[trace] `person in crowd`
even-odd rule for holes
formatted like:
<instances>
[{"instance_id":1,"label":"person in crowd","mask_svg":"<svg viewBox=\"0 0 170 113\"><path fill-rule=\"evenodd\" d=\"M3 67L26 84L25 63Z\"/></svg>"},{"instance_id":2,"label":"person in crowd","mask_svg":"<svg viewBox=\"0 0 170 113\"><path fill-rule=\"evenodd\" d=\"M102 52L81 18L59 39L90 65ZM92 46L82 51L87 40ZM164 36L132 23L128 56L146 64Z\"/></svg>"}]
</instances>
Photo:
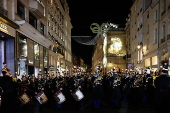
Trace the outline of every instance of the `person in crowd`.
<instances>
[{"instance_id":1,"label":"person in crowd","mask_svg":"<svg viewBox=\"0 0 170 113\"><path fill-rule=\"evenodd\" d=\"M99 107L100 109L100 106L102 98L103 89L102 84L103 80L101 79L103 79L101 74L100 73L100 72L96 73L94 75L91 79L92 87L93 85L92 92L92 99L94 104L94 108L98 109Z\"/></svg>"},{"instance_id":2,"label":"person in crowd","mask_svg":"<svg viewBox=\"0 0 170 113\"><path fill-rule=\"evenodd\" d=\"M55 75L57 76L53 79L52 84L52 90L53 90L56 102L55 101L56 105L56 110L62 110L60 109L64 106L62 106L64 101L62 102L60 102L60 98L56 96L58 96L61 92L62 96L64 93L64 77L61 76L59 72Z\"/></svg>"},{"instance_id":3,"label":"person in crowd","mask_svg":"<svg viewBox=\"0 0 170 113\"><path fill-rule=\"evenodd\" d=\"M169 105L169 99L170 83L170 78L168 76L168 71L166 70L161 70L160 75L159 77L156 77L155 81L154 79L154 84L156 89L155 96L155 107L157 108L157 112L160 113L168 113Z\"/></svg>"},{"instance_id":4,"label":"person in crowd","mask_svg":"<svg viewBox=\"0 0 170 113\"><path fill-rule=\"evenodd\" d=\"M109 92L110 90L109 95L110 99L113 104L114 109L115 108L119 107L117 106L120 105L121 97L121 92L120 88L121 82L121 78L117 75L116 77L112 77L114 76L110 77L109 82L109 87L108 85L109 89Z\"/></svg>"},{"instance_id":5,"label":"person in crowd","mask_svg":"<svg viewBox=\"0 0 170 113\"><path fill-rule=\"evenodd\" d=\"M42 78L42 74L38 74L38 77L35 83L35 93L36 97L37 97L43 94L45 89L45 84L43 79ZM37 106L39 111L42 112L43 111L44 103L41 103L37 101ZM40 101L41 101L41 100L40 99Z\"/></svg>"},{"instance_id":6,"label":"person in crowd","mask_svg":"<svg viewBox=\"0 0 170 113\"><path fill-rule=\"evenodd\" d=\"M27 77L25 76L27 75L23 75L22 78L22 79L19 85L19 89L18 93L19 91L19 96L23 96L21 95L26 94L30 99L30 94L29 85L29 81ZM27 110L28 108L28 102L27 104L23 104L22 100L20 103L20 107L21 105L22 110Z\"/></svg>"},{"instance_id":7,"label":"person in crowd","mask_svg":"<svg viewBox=\"0 0 170 113\"><path fill-rule=\"evenodd\" d=\"M155 92L156 90L154 85L154 81L156 78L156 76L154 72L151 72L149 76L148 74L148 78L146 80L146 91L147 103L148 107L153 107L154 99Z\"/></svg>"},{"instance_id":8,"label":"person in crowd","mask_svg":"<svg viewBox=\"0 0 170 113\"><path fill-rule=\"evenodd\" d=\"M17 93L17 86L18 88L17 82L14 81L11 75L10 69L9 69L6 67L2 69L3 78L2 76L0 79L0 86L2 89L3 90L1 100L2 101L1 108L1 113L17 113L17 96L18 98Z\"/></svg>"},{"instance_id":9,"label":"person in crowd","mask_svg":"<svg viewBox=\"0 0 170 113\"><path fill-rule=\"evenodd\" d=\"M74 98L75 108L77 109L81 109L81 108L83 105L83 98L79 99L81 98L77 98L78 96L83 97L84 96L82 92L83 92L83 88L84 82L82 78L83 77L79 75L77 71L74 71L73 76L70 78L69 83L69 88L71 93ZM81 92L78 94L82 94L80 95L76 95L76 92Z\"/></svg>"}]
</instances>

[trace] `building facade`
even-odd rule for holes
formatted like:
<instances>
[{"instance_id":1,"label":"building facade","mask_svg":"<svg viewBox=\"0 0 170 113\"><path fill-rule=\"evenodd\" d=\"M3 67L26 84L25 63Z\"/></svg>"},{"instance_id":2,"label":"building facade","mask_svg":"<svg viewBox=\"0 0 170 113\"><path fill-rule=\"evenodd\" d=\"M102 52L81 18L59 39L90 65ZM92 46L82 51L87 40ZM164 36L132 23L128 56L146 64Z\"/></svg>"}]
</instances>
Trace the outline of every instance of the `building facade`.
<instances>
[{"instance_id":1,"label":"building facade","mask_svg":"<svg viewBox=\"0 0 170 113\"><path fill-rule=\"evenodd\" d=\"M130 10L132 12L128 15L130 15L127 20L126 27L126 32L128 32L131 43L130 47L131 51L130 50L131 56L131 63L135 65L133 66L138 68L141 70L146 70L144 69L149 68L154 71L159 70L160 66L167 68L170 63L169 44L170 24L169 20L170 18L169 14L170 10L170 1L168 0L135 0Z\"/></svg>"},{"instance_id":2,"label":"building facade","mask_svg":"<svg viewBox=\"0 0 170 113\"><path fill-rule=\"evenodd\" d=\"M55 72L60 72L60 74L69 73L71 73L72 66L71 43L71 32L72 26L70 22L69 11L68 5L66 1L67 0L48 0L48 34L50 39L52 40L53 44L54 45L50 46L49 53L49 64L50 68L49 72L51 75L55 75L57 73Z\"/></svg>"},{"instance_id":3,"label":"building facade","mask_svg":"<svg viewBox=\"0 0 170 113\"><path fill-rule=\"evenodd\" d=\"M2 19L1 23L5 25L4 29L9 29L11 33L6 33L14 38L8 44L2 40L1 47L5 46L7 47L1 49L4 53L1 57L1 64L5 61L7 65L12 71L13 76L16 74L21 76L26 74L27 75L33 75L37 76L40 72L43 74L51 74L49 75L55 74L58 69L66 71L67 64L69 68L72 65L71 60L71 32L72 24L71 26L68 10L69 10L66 1L52 0L14 0L12 1L0 0L1 5L1 9L5 10L0 12L5 18L1 17ZM61 10L56 12L52 12L49 8L57 8ZM51 7L52 4L59 5L56 7ZM5 21L8 19L10 22ZM9 27L7 24L4 23L9 23ZM7 53L10 55L5 55ZM3 65L0 66L3 68ZM13 59L13 61L10 60ZM12 38L7 38L10 39Z\"/></svg>"},{"instance_id":4,"label":"building facade","mask_svg":"<svg viewBox=\"0 0 170 113\"><path fill-rule=\"evenodd\" d=\"M99 69L99 67L103 74L105 74L113 69L120 72L122 69L126 69L126 63L124 57L126 54L126 36L124 28L110 28L105 38L102 36L99 37L96 44L94 48L94 52L92 58L92 73L96 72ZM104 54L106 51L106 59L104 59ZM104 40L106 38L106 42L108 43L104 44Z\"/></svg>"},{"instance_id":5,"label":"building facade","mask_svg":"<svg viewBox=\"0 0 170 113\"><path fill-rule=\"evenodd\" d=\"M15 48L16 32L17 29L19 29L19 25L18 25L10 19L8 18L10 14L9 9L8 11L9 6L7 5L7 1L4 1L0 0L0 69L4 68L5 65L7 65L10 69L14 76L15 70L16 59ZM0 74L1 76L1 72Z\"/></svg>"}]
</instances>

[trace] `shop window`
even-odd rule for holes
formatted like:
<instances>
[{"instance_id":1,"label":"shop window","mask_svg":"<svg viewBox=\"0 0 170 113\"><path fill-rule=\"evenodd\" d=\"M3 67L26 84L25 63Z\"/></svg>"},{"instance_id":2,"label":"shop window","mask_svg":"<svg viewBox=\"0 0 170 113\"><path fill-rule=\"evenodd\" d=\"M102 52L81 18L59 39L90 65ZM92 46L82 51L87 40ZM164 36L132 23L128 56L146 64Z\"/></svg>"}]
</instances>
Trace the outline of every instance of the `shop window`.
<instances>
[{"instance_id":1,"label":"shop window","mask_svg":"<svg viewBox=\"0 0 170 113\"><path fill-rule=\"evenodd\" d=\"M43 52L44 56L43 54L44 58L44 68L47 68L48 60L48 49L44 47Z\"/></svg>"},{"instance_id":2,"label":"shop window","mask_svg":"<svg viewBox=\"0 0 170 113\"><path fill-rule=\"evenodd\" d=\"M23 19L25 19L25 9L24 5L22 5L18 0L17 2L17 14Z\"/></svg>"},{"instance_id":3,"label":"shop window","mask_svg":"<svg viewBox=\"0 0 170 113\"><path fill-rule=\"evenodd\" d=\"M27 57L27 38L23 35L19 34L19 49L20 57Z\"/></svg>"},{"instance_id":4,"label":"shop window","mask_svg":"<svg viewBox=\"0 0 170 113\"><path fill-rule=\"evenodd\" d=\"M35 60L39 60L39 55L40 57L39 52L40 54L39 44L38 43L34 43L34 58Z\"/></svg>"},{"instance_id":5,"label":"shop window","mask_svg":"<svg viewBox=\"0 0 170 113\"><path fill-rule=\"evenodd\" d=\"M33 15L30 13L29 14L29 21L30 25L31 25L35 28L37 29L37 18Z\"/></svg>"}]
</instances>

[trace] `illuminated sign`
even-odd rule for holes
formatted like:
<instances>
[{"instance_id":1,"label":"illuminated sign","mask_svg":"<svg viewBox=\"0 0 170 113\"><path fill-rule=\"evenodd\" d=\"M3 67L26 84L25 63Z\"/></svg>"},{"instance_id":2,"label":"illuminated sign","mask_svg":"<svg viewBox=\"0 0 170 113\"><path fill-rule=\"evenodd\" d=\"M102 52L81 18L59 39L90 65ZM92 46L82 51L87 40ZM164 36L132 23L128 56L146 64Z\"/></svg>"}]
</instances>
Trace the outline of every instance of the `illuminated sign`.
<instances>
[{"instance_id":1,"label":"illuminated sign","mask_svg":"<svg viewBox=\"0 0 170 113\"><path fill-rule=\"evenodd\" d=\"M7 31L7 25L2 22L1 20L0 22L0 29L4 30L2 31Z\"/></svg>"}]
</instances>

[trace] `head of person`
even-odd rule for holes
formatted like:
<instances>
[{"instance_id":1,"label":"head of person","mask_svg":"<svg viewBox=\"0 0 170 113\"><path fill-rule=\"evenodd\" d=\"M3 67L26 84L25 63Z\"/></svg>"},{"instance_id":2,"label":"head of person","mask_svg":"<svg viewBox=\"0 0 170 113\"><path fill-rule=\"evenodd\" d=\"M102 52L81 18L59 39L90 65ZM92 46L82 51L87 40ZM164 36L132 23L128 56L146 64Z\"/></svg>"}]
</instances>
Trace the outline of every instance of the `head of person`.
<instances>
[{"instance_id":1,"label":"head of person","mask_svg":"<svg viewBox=\"0 0 170 113\"><path fill-rule=\"evenodd\" d=\"M150 74L151 76L155 76L155 72L151 72Z\"/></svg>"},{"instance_id":2,"label":"head of person","mask_svg":"<svg viewBox=\"0 0 170 113\"><path fill-rule=\"evenodd\" d=\"M77 74L79 73L75 71L73 74L75 76L79 75Z\"/></svg>"},{"instance_id":3,"label":"head of person","mask_svg":"<svg viewBox=\"0 0 170 113\"><path fill-rule=\"evenodd\" d=\"M47 79L47 75L44 75L43 78L46 79Z\"/></svg>"},{"instance_id":4,"label":"head of person","mask_svg":"<svg viewBox=\"0 0 170 113\"><path fill-rule=\"evenodd\" d=\"M160 75L166 75L167 76L168 75L168 71L166 70L162 70L160 73Z\"/></svg>"},{"instance_id":5,"label":"head of person","mask_svg":"<svg viewBox=\"0 0 170 113\"><path fill-rule=\"evenodd\" d=\"M11 76L11 71L6 67L2 69L2 72L3 76Z\"/></svg>"},{"instance_id":6,"label":"head of person","mask_svg":"<svg viewBox=\"0 0 170 113\"><path fill-rule=\"evenodd\" d=\"M60 77L60 73L58 71L56 74L57 79L58 78Z\"/></svg>"},{"instance_id":7,"label":"head of person","mask_svg":"<svg viewBox=\"0 0 170 113\"><path fill-rule=\"evenodd\" d=\"M28 80L27 79L26 75L22 75L22 80L24 81Z\"/></svg>"},{"instance_id":8,"label":"head of person","mask_svg":"<svg viewBox=\"0 0 170 113\"><path fill-rule=\"evenodd\" d=\"M42 79L42 74L38 74L38 79Z\"/></svg>"},{"instance_id":9,"label":"head of person","mask_svg":"<svg viewBox=\"0 0 170 113\"><path fill-rule=\"evenodd\" d=\"M48 74L47 79L48 80L50 80L50 76Z\"/></svg>"}]
</instances>

